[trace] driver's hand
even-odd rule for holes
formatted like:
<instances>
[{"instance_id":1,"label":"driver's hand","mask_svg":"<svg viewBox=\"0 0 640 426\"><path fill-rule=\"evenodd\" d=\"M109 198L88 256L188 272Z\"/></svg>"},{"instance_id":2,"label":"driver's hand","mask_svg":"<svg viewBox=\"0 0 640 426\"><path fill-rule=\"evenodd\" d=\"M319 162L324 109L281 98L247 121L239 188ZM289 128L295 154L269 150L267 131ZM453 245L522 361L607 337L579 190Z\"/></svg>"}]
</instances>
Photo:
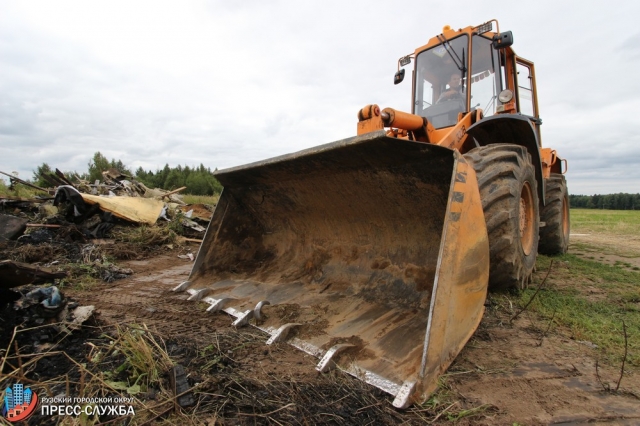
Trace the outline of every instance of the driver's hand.
<instances>
[{"instance_id":1,"label":"driver's hand","mask_svg":"<svg viewBox=\"0 0 640 426\"><path fill-rule=\"evenodd\" d=\"M441 94L440 98L438 101L438 103L451 100L455 98L457 95L456 91L452 90L447 90Z\"/></svg>"},{"instance_id":2,"label":"driver's hand","mask_svg":"<svg viewBox=\"0 0 640 426\"><path fill-rule=\"evenodd\" d=\"M454 90L450 90L446 92L445 93L445 99L449 100L454 98L458 97L459 93Z\"/></svg>"}]
</instances>

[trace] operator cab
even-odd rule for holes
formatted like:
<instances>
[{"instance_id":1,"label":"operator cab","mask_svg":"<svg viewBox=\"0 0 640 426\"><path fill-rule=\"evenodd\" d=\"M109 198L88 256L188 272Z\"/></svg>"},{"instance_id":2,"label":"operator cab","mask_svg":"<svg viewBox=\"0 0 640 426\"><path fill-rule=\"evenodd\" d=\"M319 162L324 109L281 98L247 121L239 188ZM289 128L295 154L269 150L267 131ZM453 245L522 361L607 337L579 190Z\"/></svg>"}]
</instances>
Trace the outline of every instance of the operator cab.
<instances>
[{"instance_id":1,"label":"operator cab","mask_svg":"<svg viewBox=\"0 0 640 426\"><path fill-rule=\"evenodd\" d=\"M500 74L499 52L493 46L493 38L473 32L469 41L469 35L465 33L448 39L443 34L437 37L442 42L418 53L415 62L415 86L413 113L427 118L436 129L452 126L458 122L458 114L481 107L485 116L493 115L496 111L497 98L503 87ZM460 83L457 88L455 82L456 78Z\"/></svg>"}]
</instances>

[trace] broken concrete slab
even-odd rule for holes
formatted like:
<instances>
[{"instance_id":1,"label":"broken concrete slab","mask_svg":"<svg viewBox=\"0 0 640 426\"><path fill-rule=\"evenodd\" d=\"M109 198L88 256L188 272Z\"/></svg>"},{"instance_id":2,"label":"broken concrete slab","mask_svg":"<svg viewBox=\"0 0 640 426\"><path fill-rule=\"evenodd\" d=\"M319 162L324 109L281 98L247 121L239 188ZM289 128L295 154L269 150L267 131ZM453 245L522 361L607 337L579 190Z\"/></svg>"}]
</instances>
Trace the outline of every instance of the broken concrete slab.
<instances>
[{"instance_id":1,"label":"broken concrete slab","mask_svg":"<svg viewBox=\"0 0 640 426\"><path fill-rule=\"evenodd\" d=\"M66 322L65 326L66 330L64 331L72 332L81 328L83 323L87 321L93 314L95 310L95 305L88 305L86 306L79 306L69 312L67 311L65 316L60 315L57 319L61 322ZM69 323L69 313L72 318Z\"/></svg>"}]
</instances>

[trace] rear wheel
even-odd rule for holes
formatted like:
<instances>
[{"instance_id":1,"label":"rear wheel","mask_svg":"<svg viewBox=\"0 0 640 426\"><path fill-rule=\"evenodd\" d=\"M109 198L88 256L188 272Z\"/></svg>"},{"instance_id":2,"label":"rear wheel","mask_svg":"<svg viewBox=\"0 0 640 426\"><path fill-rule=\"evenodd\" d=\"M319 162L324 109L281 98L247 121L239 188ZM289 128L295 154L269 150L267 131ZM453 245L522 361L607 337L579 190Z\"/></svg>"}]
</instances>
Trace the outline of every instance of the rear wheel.
<instances>
[{"instance_id":1,"label":"rear wheel","mask_svg":"<svg viewBox=\"0 0 640 426\"><path fill-rule=\"evenodd\" d=\"M568 248L570 228L569 202L566 181L563 175L553 173L546 181L545 196L546 202L541 211L541 220L545 225L540 228L539 253L550 255L563 254L567 252Z\"/></svg>"},{"instance_id":2,"label":"rear wheel","mask_svg":"<svg viewBox=\"0 0 640 426\"><path fill-rule=\"evenodd\" d=\"M526 148L518 145L498 144L475 148L464 155L471 161L476 171L489 239L490 255L490 267L489 288L493 290L513 288L525 288L534 269L539 239L539 218L537 185L534 168Z\"/></svg>"}]
</instances>

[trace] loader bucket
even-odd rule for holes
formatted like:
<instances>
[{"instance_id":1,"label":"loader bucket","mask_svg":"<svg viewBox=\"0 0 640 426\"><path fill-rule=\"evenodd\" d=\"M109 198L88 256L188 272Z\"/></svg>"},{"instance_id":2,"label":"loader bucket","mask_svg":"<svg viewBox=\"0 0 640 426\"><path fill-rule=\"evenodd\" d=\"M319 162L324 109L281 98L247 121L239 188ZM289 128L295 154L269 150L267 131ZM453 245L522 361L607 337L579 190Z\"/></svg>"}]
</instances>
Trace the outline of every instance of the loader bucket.
<instances>
[{"instance_id":1,"label":"loader bucket","mask_svg":"<svg viewBox=\"0 0 640 426\"><path fill-rule=\"evenodd\" d=\"M383 130L256 163L216 172L224 189L207 230L188 280L174 289L191 293L190 299L208 302L210 311L222 310L236 317L234 325L252 324L270 334L268 344L282 340L320 359L317 369L322 372L335 366L395 396L394 405L402 408L425 398L436 389L438 376L444 372L476 329L483 315L489 271L489 252L486 228L475 173L457 151L429 144L387 137Z\"/></svg>"}]
</instances>

